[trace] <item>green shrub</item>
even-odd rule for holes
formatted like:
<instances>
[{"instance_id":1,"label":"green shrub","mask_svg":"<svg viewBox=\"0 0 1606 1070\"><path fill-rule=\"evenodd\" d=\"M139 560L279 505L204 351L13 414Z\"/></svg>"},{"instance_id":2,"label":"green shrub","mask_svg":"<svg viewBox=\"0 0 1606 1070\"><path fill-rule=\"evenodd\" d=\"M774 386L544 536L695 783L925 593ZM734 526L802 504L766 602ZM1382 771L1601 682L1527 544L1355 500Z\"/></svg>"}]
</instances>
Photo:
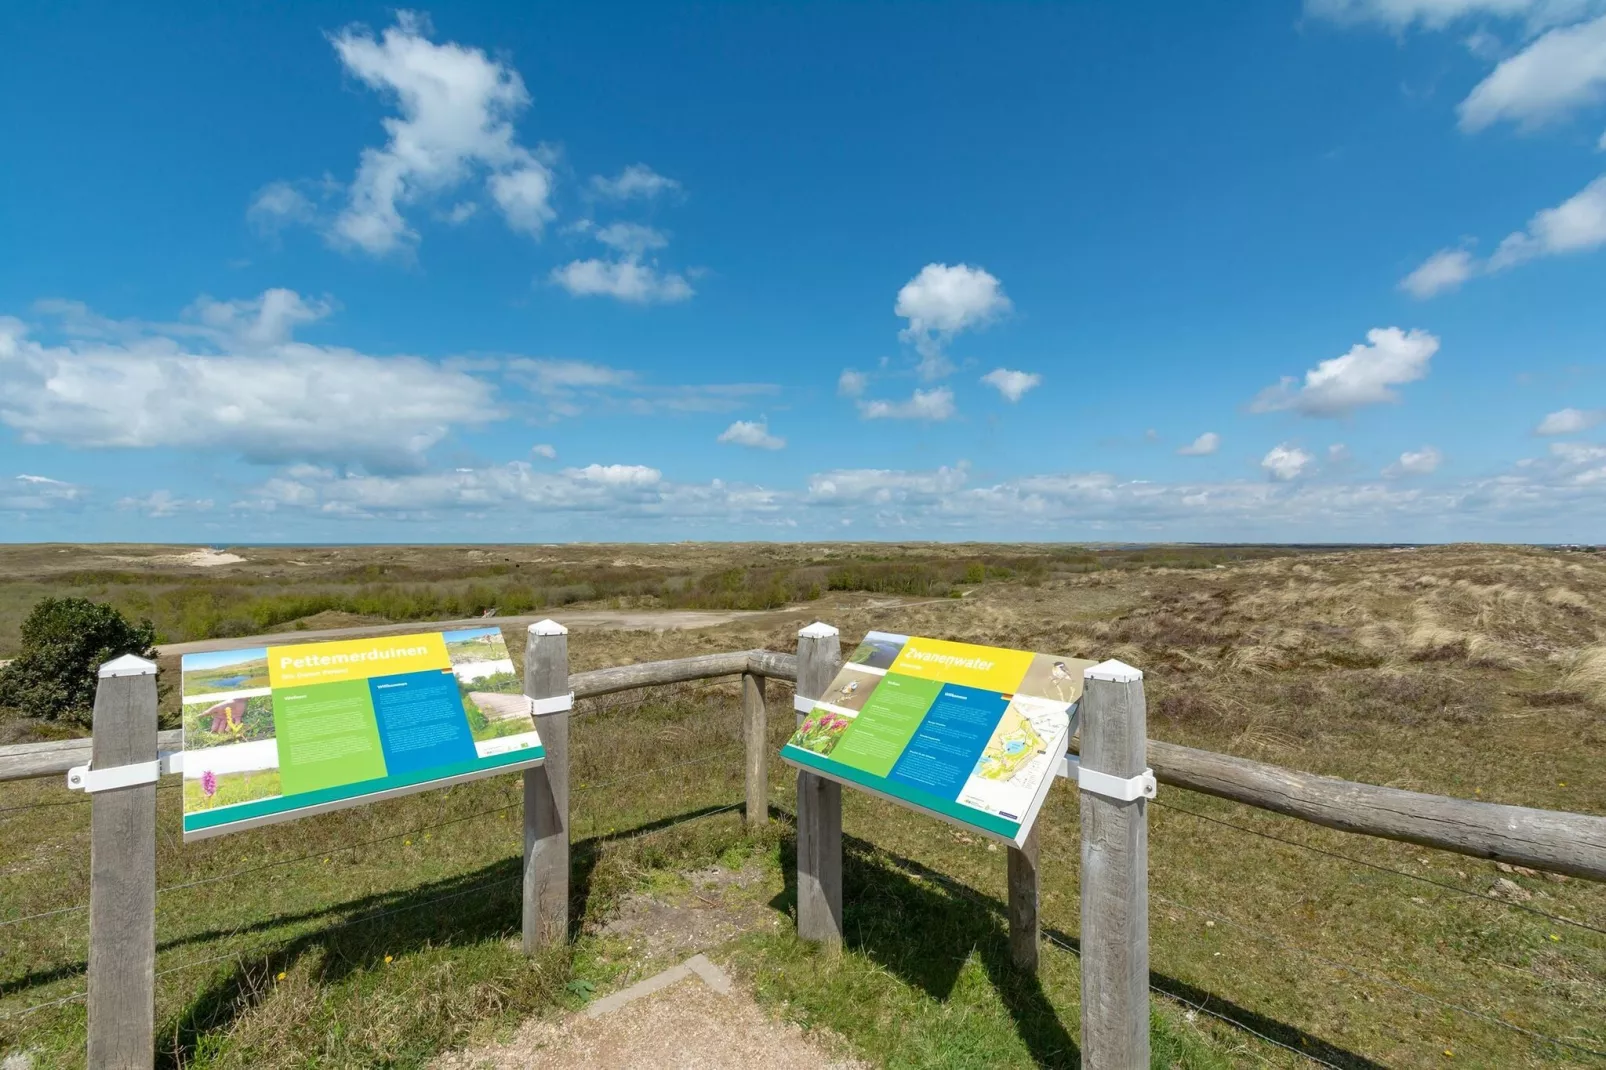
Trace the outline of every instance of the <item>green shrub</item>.
<instances>
[{"instance_id":1,"label":"green shrub","mask_svg":"<svg viewBox=\"0 0 1606 1070\"><path fill-rule=\"evenodd\" d=\"M0 671L0 705L33 717L90 725L99 665L127 653L154 658L155 628L147 618L134 625L112 606L82 598L44 598L33 607L20 629L21 653Z\"/></svg>"}]
</instances>

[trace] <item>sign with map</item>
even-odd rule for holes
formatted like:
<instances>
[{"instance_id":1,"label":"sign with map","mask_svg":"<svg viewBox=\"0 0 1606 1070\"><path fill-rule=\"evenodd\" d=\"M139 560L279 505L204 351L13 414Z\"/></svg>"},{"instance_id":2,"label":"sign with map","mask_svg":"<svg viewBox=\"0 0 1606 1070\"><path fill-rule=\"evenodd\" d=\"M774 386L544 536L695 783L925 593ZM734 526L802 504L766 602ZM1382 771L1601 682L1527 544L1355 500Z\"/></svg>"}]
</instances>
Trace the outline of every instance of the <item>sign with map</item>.
<instances>
[{"instance_id":1,"label":"sign with map","mask_svg":"<svg viewBox=\"0 0 1606 1070\"><path fill-rule=\"evenodd\" d=\"M499 628L473 629L185 654L182 659L183 836L186 841L361 804L539 764L545 757L530 705Z\"/></svg>"},{"instance_id":2,"label":"sign with map","mask_svg":"<svg viewBox=\"0 0 1606 1070\"><path fill-rule=\"evenodd\" d=\"M884 797L1017 846L1023 844L1066 750L1072 711L1082 694L1083 672L1093 661L870 631L782 750L781 757L795 766Z\"/></svg>"}]
</instances>

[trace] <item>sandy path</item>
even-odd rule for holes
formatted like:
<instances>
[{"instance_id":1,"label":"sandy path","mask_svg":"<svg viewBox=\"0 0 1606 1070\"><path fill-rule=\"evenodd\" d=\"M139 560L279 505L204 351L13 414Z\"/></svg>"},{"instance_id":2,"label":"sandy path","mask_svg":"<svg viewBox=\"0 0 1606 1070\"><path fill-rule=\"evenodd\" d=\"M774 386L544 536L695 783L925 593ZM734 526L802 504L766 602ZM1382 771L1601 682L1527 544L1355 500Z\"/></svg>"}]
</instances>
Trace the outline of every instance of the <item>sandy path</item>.
<instances>
[{"instance_id":1,"label":"sandy path","mask_svg":"<svg viewBox=\"0 0 1606 1070\"><path fill-rule=\"evenodd\" d=\"M534 1066L546 1070L725 1070L869 1070L858 1061L834 1059L793 1024L773 1020L740 988L721 995L696 977L690 977L600 1016L575 1015L561 1021L526 1023L509 1043L456 1053L435 1063L438 1070L525 1070Z\"/></svg>"}]
</instances>

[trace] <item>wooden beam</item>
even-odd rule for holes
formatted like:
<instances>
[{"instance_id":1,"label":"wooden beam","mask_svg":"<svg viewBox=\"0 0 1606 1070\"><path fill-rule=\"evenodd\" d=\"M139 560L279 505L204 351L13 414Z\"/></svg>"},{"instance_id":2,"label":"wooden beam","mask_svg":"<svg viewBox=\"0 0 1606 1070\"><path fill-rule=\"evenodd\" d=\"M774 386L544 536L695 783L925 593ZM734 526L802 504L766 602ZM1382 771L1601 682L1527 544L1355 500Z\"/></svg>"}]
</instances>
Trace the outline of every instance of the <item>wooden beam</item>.
<instances>
[{"instance_id":1,"label":"wooden beam","mask_svg":"<svg viewBox=\"0 0 1606 1070\"><path fill-rule=\"evenodd\" d=\"M1364 784L1295 771L1242 758L1151 740L1148 744L1148 761L1161 783L1224 798L1340 830L1422 845L1475 857L1606 882L1606 817L1473 801Z\"/></svg>"},{"instance_id":2,"label":"wooden beam","mask_svg":"<svg viewBox=\"0 0 1606 1070\"><path fill-rule=\"evenodd\" d=\"M749 670L750 651L738 651L594 670L575 674L569 683L577 698L594 697L627 690L742 674Z\"/></svg>"},{"instance_id":3,"label":"wooden beam","mask_svg":"<svg viewBox=\"0 0 1606 1070\"><path fill-rule=\"evenodd\" d=\"M544 764L523 771L524 857L522 892L523 948L527 954L568 940L570 860L568 739L569 711L538 715L535 720L545 754ZM551 620L530 624L525 652L525 694L533 698L549 698L569 694L567 629Z\"/></svg>"},{"instance_id":4,"label":"wooden beam","mask_svg":"<svg viewBox=\"0 0 1606 1070\"><path fill-rule=\"evenodd\" d=\"M1014 965L1025 973L1036 974L1039 963L1040 935L1039 908L1039 841L1038 830L1035 824L1021 848L1008 847L1008 909L1011 955Z\"/></svg>"},{"instance_id":5,"label":"wooden beam","mask_svg":"<svg viewBox=\"0 0 1606 1070\"><path fill-rule=\"evenodd\" d=\"M63 775L71 768L90 762L93 752L93 737L85 737L76 739L0 747L0 782ZM160 751L176 751L182 746L182 733L179 729L156 733L156 745Z\"/></svg>"},{"instance_id":6,"label":"wooden beam","mask_svg":"<svg viewBox=\"0 0 1606 1070\"><path fill-rule=\"evenodd\" d=\"M745 779L746 794L745 823L750 830L762 827L768 823L768 778L769 756L765 678L745 672L742 677L742 701L746 764Z\"/></svg>"},{"instance_id":7,"label":"wooden beam","mask_svg":"<svg viewBox=\"0 0 1606 1070\"><path fill-rule=\"evenodd\" d=\"M1147 799L1119 800L1083 787L1080 792L1081 832L1081 1063L1088 1070L1141 1070L1150 1066L1149 1017L1148 870ZM1111 660L1086 670L1082 702L1082 768L1125 779L1141 774L1146 766L1146 708L1141 672Z\"/></svg>"},{"instance_id":8,"label":"wooden beam","mask_svg":"<svg viewBox=\"0 0 1606 1070\"><path fill-rule=\"evenodd\" d=\"M156 782L151 782L92 793L91 813L87 1065L122 1070L148 1070L153 1066L156 863ZM127 655L101 667L95 700L92 771L156 761L157 688L155 664Z\"/></svg>"}]
</instances>

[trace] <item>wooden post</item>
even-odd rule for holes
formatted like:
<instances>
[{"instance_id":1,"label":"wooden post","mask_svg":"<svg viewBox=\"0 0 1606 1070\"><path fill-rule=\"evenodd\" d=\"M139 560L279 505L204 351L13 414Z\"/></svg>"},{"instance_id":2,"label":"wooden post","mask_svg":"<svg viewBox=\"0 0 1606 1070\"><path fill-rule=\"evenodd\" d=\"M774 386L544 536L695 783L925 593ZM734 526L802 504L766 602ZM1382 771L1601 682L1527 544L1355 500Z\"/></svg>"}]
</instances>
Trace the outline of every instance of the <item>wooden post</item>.
<instances>
[{"instance_id":1,"label":"wooden post","mask_svg":"<svg viewBox=\"0 0 1606 1070\"><path fill-rule=\"evenodd\" d=\"M1150 1066L1148 975L1149 967L1147 881L1147 799L1121 801L1083 786L1080 792L1081 824L1081 1039L1083 1066L1089 1070L1138 1070ZM1085 692L1082 700L1081 765L1085 769L1124 779L1141 775L1146 767L1146 707L1141 672L1116 660L1085 669Z\"/></svg>"},{"instance_id":2,"label":"wooden post","mask_svg":"<svg viewBox=\"0 0 1606 1070\"><path fill-rule=\"evenodd\" d=\"M1038 830L1035 824L1021 848L1007 848L1010 940L1011 955L1014 965L1024 972L1036 974L1039 961L1039 847Z\"/></svg>"},{"instance_id":3,"label":"wooden post","mask_svg":"<svg viewBox=\"0 0 1606 1070\"><path fill-rule=\"evenodd\" d=\"M768 823L768 773L769 751L767 737L766 679L749 672L742 675L742 701L746 750L746 796L745 821L750 830L761 828Z\"/></svg>"},{"instance_id":4,"label":"wooden post","mask_svg":"<svg viewBox=\"0 0 1606 1070\"><path fill-rule=\"evenodd\" d=\"M88 967L88 1065L99 1070L148 1070L154 1065L154 1041L156 784L154 774L148 782L96 791L91 796L90 945ZM93 712L91 774L157 761L157 665L131 654L101 665Z\"/></svg>"},{"instance_id":5,"label":"wooden post","mask_svg":"<svg viewBox=\"0 0 1606 1070\"><path fill-rule=\"evenodd\" d=\"M800 770L798 776L797 834L798 931L801 938L837 949L842 942L842 863L841 786L835 782ZM796 697L814 700L825 695L841 664L840 636L837 628L818 622L799 631Z\"/></svg>"},{"instance_id":6,"label":"wooden post","mask_svg":"<svg viewBox=\"0 0 1606 1070\"><path fill-rule=\"evenodd\" d=\"M523 947L527 954L567 940L568 928L570 862L568 736L570 711L537 714L535 721L545 753L544 764L524 771ZM550 619L529 626L525 657L525 694L534 699L554 698L570 694L566 628Z\"/></svg>"}]
</instances>

